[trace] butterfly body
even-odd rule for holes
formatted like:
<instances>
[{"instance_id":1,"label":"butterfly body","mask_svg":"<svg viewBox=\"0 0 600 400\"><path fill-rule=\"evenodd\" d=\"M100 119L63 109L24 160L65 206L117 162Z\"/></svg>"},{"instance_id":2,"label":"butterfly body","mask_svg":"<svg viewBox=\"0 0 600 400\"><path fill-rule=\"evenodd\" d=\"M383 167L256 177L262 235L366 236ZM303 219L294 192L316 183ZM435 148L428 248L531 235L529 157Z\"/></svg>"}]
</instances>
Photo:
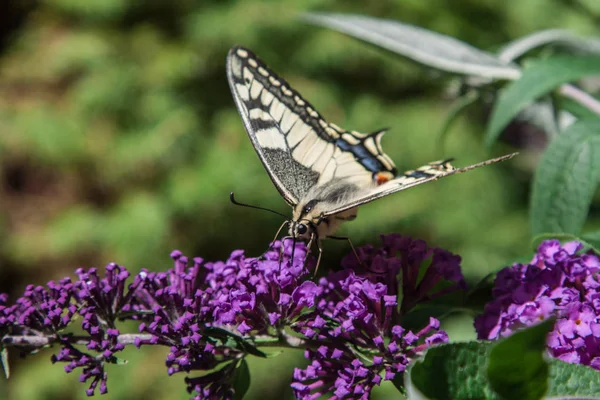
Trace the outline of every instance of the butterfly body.
<instances>
[{"instance_id":1,"label":"butterfly body","mask_svg":"<svg viewBox=\"0 0 600 400\"><path fill-rule=\"evenodd\" d=\"M358 211L358 206L333 215L326 215L327 210L342 200L341 196L344 190L355 191L356 186L352 185L344 186L338 184L337 191L330 192L328 186L320 190L316 190L299 203L293 210L292 222L289 229L289 235L295 237L302 239L309 239L314 234L317 238L323 239L333 235L343 222L352 220L356 218ZM304 224L307 227L306 232L300 226Z\"/></svg>"},{"instance_id":2,"label":"butterfly body","mask_svg":"<svg viewBox=\"0 0 600 400\"><path fill-rule=\"evenodd\" d=\"M393 162L383 151L381 145L384 130L367 134L345 130L334 124L326 122L311 104L307 101L284 80L267 67L254 53L244 47L233 47L227 56L227 77L237 107L251 141L270 178L284 199L293 209L293 216L289 224L289 233L291 237L310 240L331 237L342 223L356 218L359 206L390 194L424 183L510 158L516 153L492 159L463 168L454 168L449 160L437 161L399 175Z\"/></svg>"}]
</instances>

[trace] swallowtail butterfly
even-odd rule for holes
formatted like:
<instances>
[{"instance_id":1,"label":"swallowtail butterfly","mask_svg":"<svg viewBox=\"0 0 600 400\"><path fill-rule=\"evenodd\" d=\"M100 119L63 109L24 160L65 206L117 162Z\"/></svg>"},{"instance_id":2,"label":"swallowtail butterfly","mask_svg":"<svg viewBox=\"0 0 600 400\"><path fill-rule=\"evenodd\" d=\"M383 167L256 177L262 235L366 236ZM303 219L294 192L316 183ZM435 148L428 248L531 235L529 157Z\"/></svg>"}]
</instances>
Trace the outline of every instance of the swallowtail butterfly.
<instances>
[{"instance_id":1,"label":"swallowtail butterfly","mask_svg":"<svg viewBox=\"0 0 600 400\"><path fill-rule=\"evenodd\" d=\"M387 195L438 179L511 158L515 153L492 159L462 168L454 168L448 160L436 161L398 175L393 161L382 151L381 142L384 130L368 134L345 130L332 123L328 123L301 95L263 63L252 51L242 47L233 47L227 57L227 77L234 100L252 144L272 181L285 200L293 209L293 217L289 224L289 236L299 239L316 240L320 250L319 239L330 237L343 222L355 219L358 207Z\"/></svg>"}]
</instances>

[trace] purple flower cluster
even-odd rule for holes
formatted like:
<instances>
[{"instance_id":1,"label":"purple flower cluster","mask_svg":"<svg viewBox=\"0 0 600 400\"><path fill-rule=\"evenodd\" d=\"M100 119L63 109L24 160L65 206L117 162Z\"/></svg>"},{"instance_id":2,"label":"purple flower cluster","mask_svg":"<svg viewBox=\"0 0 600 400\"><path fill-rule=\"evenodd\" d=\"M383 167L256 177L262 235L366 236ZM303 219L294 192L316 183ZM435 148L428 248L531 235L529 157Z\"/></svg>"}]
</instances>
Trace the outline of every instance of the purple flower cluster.
<instances>
[{"instance_id":1,"label":"purple flower cluster","mask_svg":"<svg viewBox=\"0 0 600 400\"><path fill-rule=\"evenodd\" d=\"M0 333L24 339L18 346L23 354L34 352L38 348L53 342L60 344L61 348L58 354L52 356L52 362L64 362L66 373L82 367L81 382L92 380L86 394L92 395L99 384L101 393L107 393L107 375L104 370L104 364L118 362L114 354L124 349L124 345L118 342L119 331L115 328L116 319L130 308L131 295L125 296L125 282L130 275L125 269L115 264L109 264L105 270L105 278L100 278L97 274L97 270L93 268L86 272L82 269L77 270L80 279L73 283L68 277L57 282L51 281L46 287L29 285L13 306L0 305ZM81 326L89 334L84 338L86 352L74 346L81 339L62 331L73 322L75 315L82 317Z\"/></svg>"},{"instance_id":2,"label":"purple flower cluster","mask_svg":"<svg viewBox=\"0 0 600 400\"><path fill-rule=\"evenodd\" d=\"M315 311L293 325L298 332L322 345L306 350L305 355L311 362L307 368L295 370L293 387L298 398L313 399L332 391L335 398L368 398L373 387L380 384L382 371L386 380L391 380L404 371L411 360L428 346L448 342L446 332L439 331L439 321L431 317L428 325L417 332L407 331L400 326L402 316L421 300L434 298L465 285L459 266L460 258L440 249L430 249L423 241L397 235L382 236L383 245L380 249L369 246L358 249L359 261L353 254L342 261L346 269L320 279ZM399 288L403 294L401 305L397 304ZM364 270L361 274L356 273L358 269ZM447 285L439 285L445 280Z\"/></svg>"},{"instance_id":3,"label":"purple flower cluster","mask_svg":"<svg viewBox=\"0 0 600 400\"><path fill-rule=\"evenodd\" d=\"M278 240L261 258L245 258L242 250L234 251L226 262L209 263L205 265L209 272L206 278L206 282L214 294L212 304L214 321L221 325L234 325L242 335L257 335L276 334L293 320L298 317L305 307L312 307L316 284L307 279L311 277L310 269L314 264L314 259L307 256L307 250L304 243L297 242L294 249L294 242L288 239L283 246ZM283 260L279 261L282 253Z\"/></svg>"},{"instance_id":4,"label":"purple flower cluster","mask_svg":"<svg viewBox=\"0 0 600 400\"><path fill-rule=\"evenodd\" d=\"M203 263L201 258L195 258L190 266L187 257L175 250L171 255L175 264L174 268L165 272L143 272L139 278L142 282L136 293L136 303L133 308L138 311L153 310L149 315L140 314L135 318L143 321L139 328L141 332L151 334L148 340L136 340L136 345L157 344L171 346L166 362L169 374L199 370L208 371L223 365L227 366L207 376L186 379L189 392L199 393L195 398L232 398L234 393L230 383L235 364L248 353L262 355L245 336L267 335L278 337L288 321L297 317L307 304L311 289L315 284L302 278L309 275L304 262L307 254L305 245L297 242L295 250L291 246L292 242L288 241L283 249L281 242L275 242L270 250L259 258L246 258L241 250L234 251L226 262Z\"/></svg>"},{"instance_id":5,"label":"purple flower cluster","mask_svg":"<svg viewBox=\"0 0 600 400\"><path fill-rule=\"evenodd\" d=\"M43 286L30 286L14 305L6 305L6 296L0 296L0 336L3 344L14 346L27 353L49 344L59 345L60 349L51 361L65 363L66 372L81 368L81 382L91 381L87 394L106 393L108 384L104 364L118 362L116 355L127 345L160 345L169 347L166 363L168 374L201 372L200 376L188 376L185 380L193 399L216 398L230 399L236 396L232 381L246 355L266 356L258 349L262 344L304 348L311 363L306 369L295 371L293 387L298 398L314 398L332 391L335 398L367 398L373 386L385 379L390 380L403 372L410 361L428 346L447 341L447 335L439 329L439 322L432 318L425 327L414 332L401 327L402 317L419 302L432 299L464 286L459 257L440 249L431 249L422 241L396 235L382 236L383 245L380 249L369 246L358 249L359 261L353 253L343 260L344 270L330 274L316 283L311 280L314 258L308 254L304 243L277 242L261 257L246 257L241 250L234 251L225 262L205 263L201 258L189 259L176 250L171 255L175 266L165 272L141 271L128 286L129 272L114 263L107 266L102 278L96 269L77 270L78 280L66 279ZM122 333L118 328L118 322L126 319L139 321L139 333ZM77 319L86 334L77 337L64 332ZM292 330L301 336L289 335Z\"/></svg>"},{"instance_id":6,"label":"purple flower cluster","mask_svg":"<svg viewBox=\"0 0 600 400\"><path fill-rule=\"evenodd\" d=\"M139 313L132 317L143 322L139 326L139 331L150 335L148 339L136 338L135 345L139 347L144 344L170 346L171 351L167 356L166 362L169 374L203 368L208 369L214 368L219 362L216 357L215 345L205 339L202 333L205 324L211 321L210 298L210 293L201 289L201 269L202 259L195 258L192 264L188 265L188 258L184 256L178 251L173 251L170 256L174 261L174 268L164 272L150 272L143 270L137 277L142 283L135 294L136 300L132 308Z\"/></svg>"},{"instance_id":7,"label":"purple flower cluster","mask_svg":"<svg viewBox=\"0 0 600 400\"><path fill-rule=\"evenodd\" d=\"M77 310L77 306L71 303L73 292L73 285L70 279L66 278L58 282L50 281L46 287L40 286L28 285L23 294L13 305L6 305L7 295L2 295L2 303L0 303L0 332L5 334L17 331L22 335L35 336L41 336L58 332L68 326Z\"/></svg>"},{"instance_id":8,"label":"purple flower cluster","mask_svg":"<svg viewBox=\"0 0 600 400\"><path fill-rule=\"evenodd\" d=\"M536 324L552 316L558 317L556 323L547 340L548 351L552 356L567 362L588 365L600 370L600 280L597 275L600 270L600 258L591 251L582 253L583 245L575 241L562 244L557 240L549 240L542 243L529 264L516 264L500 271L497 275L493 292L494 300L486 305L484 313L476 319L475 326L480 339L495 339L509 335L518 329Z\"/></svg>"}]
</instances>

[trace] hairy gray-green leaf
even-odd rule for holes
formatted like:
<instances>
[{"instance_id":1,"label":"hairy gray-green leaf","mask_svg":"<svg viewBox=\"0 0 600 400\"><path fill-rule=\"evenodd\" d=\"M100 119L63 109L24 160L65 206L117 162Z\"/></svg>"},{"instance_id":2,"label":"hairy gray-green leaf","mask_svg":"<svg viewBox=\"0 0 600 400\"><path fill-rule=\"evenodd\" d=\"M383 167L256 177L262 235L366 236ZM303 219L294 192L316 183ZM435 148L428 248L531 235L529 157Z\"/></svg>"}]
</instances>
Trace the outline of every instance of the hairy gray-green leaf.
<instances>
[{"instance_id":1,"label":"hairy gray-green leaf","mask_svg":"<svg viewBox=\"0 0 600 400\"><path fill-rule=\"evenodd\" d=\"M517 332L495 344L491 349L487 371L487 376L494 391L506 399L539 400L546 393L548 385L548 365L544 358L546 347L546 339L548 332L553 328L554 320L550 319L530 328Z\"/></svg>"},{"instance_id":2,"label":"hairy gray-green leaf","mask_svg":"<svg viewBox=\"0 0 600 400\"><path fill-rule=\"evenodd\" d=\"M494 79L516 79L521 75L518 66L503 62L491 54L480 50L468 44L446 35L396 21L349 14L305 13L302 18L313 24L330 28L386 49L433 68L448 72Z\"/></svg>"},{"instance_id":3,"label":"hairy gray-green leaf","mask_svg":"<svg viewBox=\"0 0 600 400\"><path fill-rule=\"evenodd\" d=\"M547 45L560 45L573 50L586 52L600 54L600 40L593 38L584 38L576 35L568 30L556 29L550 29L533 33L522 37L509 43L498 52L499 59L506 62L511 62L528 52L536 48Z\"/></svg>"},{"instance_id":4,"label":"hairy gray-green leaf","mask_svg":"<svg viewBox=\"0 0 600 400\"><path fill-rule=\"evenodd\" d=\"M550 359L550 365L549 386L548 395L552 398L559 396L569 396L570 399L583 398L586 396L593 396L597 399L600 394L600 372L588 366L573 364L569 364L556 359Z\"/></svg>"},{"instance_id":5,"label":"hairy gray-green leaf","mask_svg":"<svg viewBox=\"0 0 600 400\"><path fill-rule=\"evenodd\" d=\"M506 125L526 107L539 97L551 91L563 83L574 81L585 76L600 74L600 56L555 56L541 60L537 60L524 69L522 77L506 86L503 90L495 104L489 121L485 139L485 143L489 146L494 143Z\"/></svg>"},{"instance_id":6,"label":"hairy gray-green leaf","mask_svg":"<svg viewBox=\"0 0 600 400\"><path fill-rule=\"evenodd\" d=\"M587 217L589 207L600 178L600 119L580 120L568 128L550 143L543 155L539 165L535 172L532 191L530 220L532 231L534 235L548 232L578 235Z\"/></svg>"},{"instance_id":7,"label":"hairy gray-green leaf","mask_svg":"<svg viewBox=\"0 0 600 400\"><path fill-rule=\"evenodd\" d=\"M412 364L406 377L406 385L410 398L431 399L500 399L492 390L486 378L485 370L490 344L485 342L469 342L442 345L429 349L423 358Z\"/></svg>"}]
</instances>

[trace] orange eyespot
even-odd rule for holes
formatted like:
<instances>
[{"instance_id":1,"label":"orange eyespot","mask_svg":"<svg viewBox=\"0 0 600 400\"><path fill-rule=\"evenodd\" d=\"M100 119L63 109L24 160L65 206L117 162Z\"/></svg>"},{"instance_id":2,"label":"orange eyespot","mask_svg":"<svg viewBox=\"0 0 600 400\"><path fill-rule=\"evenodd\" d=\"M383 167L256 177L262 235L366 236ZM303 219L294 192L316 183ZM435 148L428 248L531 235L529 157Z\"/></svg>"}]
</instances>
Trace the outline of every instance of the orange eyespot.
<instances>
[{"instance_id":1,"label":"orange eyespot","mask_svg":"<svg viewBox=\"0 0 600 400\"><path fill-rule=\"evenodd\" d=\"M380 185L387 182L392 179L393 179L393 175L389 172L388 171L385 171L381 172L375 173L374 180L377 185Z\"/></svg>"}]
</instances>

